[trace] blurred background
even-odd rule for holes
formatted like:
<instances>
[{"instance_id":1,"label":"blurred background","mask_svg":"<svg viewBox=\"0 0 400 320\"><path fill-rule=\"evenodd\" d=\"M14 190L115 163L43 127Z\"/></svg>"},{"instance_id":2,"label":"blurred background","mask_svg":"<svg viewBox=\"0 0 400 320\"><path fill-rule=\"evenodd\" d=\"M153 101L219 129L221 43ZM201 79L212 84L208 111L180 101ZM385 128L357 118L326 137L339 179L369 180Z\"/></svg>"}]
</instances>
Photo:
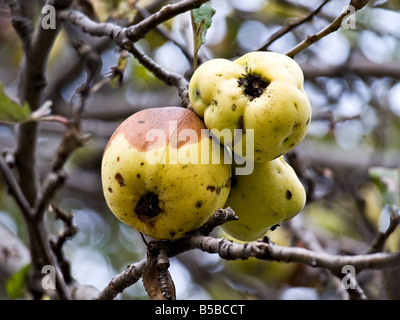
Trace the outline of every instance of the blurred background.
<instances>
[{"instance_id":1,"label":"blurred background","mask_svg":"<svg viewBox=\"0 0 400 320\"><path fill-rule=\"evenodd\" d=\"M288 160L296 170L307 190L308 202L303 212L290 222L267 234L279 245L307 246L299 231L304 226L327 252L335 254L365 254L378 232L386 230L390 219L391 207L399 204L400 140L400 2L378 0L357 12L350 29L341 28L295 56L305 74L305 88L313 107L313 117L307 138L288 155ZM63 247L71 265L72 275L79 283L92 285L100 290L129 264L142 260L146 253L145 245L137 232L118 221L110 212L103 197L100 178L101 157L108 139L119 124L130 115L142 108L181 105L176 88L167 86L157 79L134 58L128 57L122 87L104 86L89 99L82 123L83 131L92 133L91 141L75 152L66 165L69 176L66 184L57 194L55 201L63 210L72 210L79 233ZM302 265L253 260L225 261L217 256L193 250L171 259L171 272L179 299L335 299L339 297L337 283L327 272ZM265 47L275 32L292 21L297 21L316 9L324 1L212 0L212 6L216 11L204 45L199 52L200 62L219 57L231 59L253 50L265 49L285 53L308 36L316 33L331 23L344 9L348 1L329 1L315 17ZM53 112L67 117L72 115L70 100L74 92L87 79L81 61L69 40L81 30L69 25L58 35L49 59L46 99L53 101ZM139 42L141 49L168 70L190 77L193 63L184 55L182 48L192 53L193 39L190 14L184 13L163 24L161 30L154 30ZM18 70L23 54L21 44L11 25L8 7L0 1L0 81L9 97L17 98ZM375 299L400 298L400 271L363 271L357 278L368 296ZM37 156L40 173L44 176L53 160L65 129L60 123L41 123ZM24 222L4 183L0 183L0 222L23 239L27 238ZM136 10L121 6L121 1L93 1L99 21L131 22L137 19ZM85 37L87 41L100 53L103 63L101 75L106 76L118 63L120 53L110 39ZM16 145L16 131L14 126L0 123L0 149L14 149ZM120 294L120 299L149 299L140 281ZM385 250L400 251L400 230L396 230L388 239ZM50 211L48 215L50 229L54 235L63 226ZM153 5L152 10L174 1L141 1L137 3L142 8ZM7 298L4 287L5 279L0 279L0 298ZM212 235L225 237L221 230L216 229Z\"/></svg>"}]
</instances>

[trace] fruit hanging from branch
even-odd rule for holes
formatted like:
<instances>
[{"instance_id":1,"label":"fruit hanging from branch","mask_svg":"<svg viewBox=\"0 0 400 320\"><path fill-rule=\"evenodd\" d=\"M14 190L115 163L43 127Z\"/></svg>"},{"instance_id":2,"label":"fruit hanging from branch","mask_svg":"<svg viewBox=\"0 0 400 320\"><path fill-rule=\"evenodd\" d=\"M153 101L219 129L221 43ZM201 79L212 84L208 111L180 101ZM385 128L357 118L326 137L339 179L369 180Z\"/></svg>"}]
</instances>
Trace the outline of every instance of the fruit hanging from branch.
<instances>
[{"instance_id":1,"label":"fruit hanging from branch","mask_svg":"<svg viewBox=\"0 0 400 320\"><path fill-rule=\"evenodd\" d=\"M104 195L109 208L118 219L141 232L155 239L177 239L200 227L217 209L223 207L229 194L231 179L231 165L224 163L226 149L211 137L200 118L192 111L179 107L167 107L146 109L132 115L117 128L106 146L102 161L102 183Z\"/></svg>"},{"instance_id":2,"label":"fruit hanging from branch","mask_svg":"<svg viewBox=\"0 0 400 320\"><path fill-rule=\"evenodd\" d=\"M249 160L258 161L270 161L288 152L300 143L304 138L307 132L311 118L311 108L309 100L303 88L304 79L302 71L298 64L292 59L285 55L272 52L250 52L234 61L223 59L213 59L206 62L197 69L190 80L189 91L189 98L194 110L204 121L207 128L221 131L228 128L231 132L230 138L225 135L220 138L222 143L232 148L234 152ZM254 130L254 147L247 151L246 144L246 131L250 129Z\"/></svg>"}]
</instances>

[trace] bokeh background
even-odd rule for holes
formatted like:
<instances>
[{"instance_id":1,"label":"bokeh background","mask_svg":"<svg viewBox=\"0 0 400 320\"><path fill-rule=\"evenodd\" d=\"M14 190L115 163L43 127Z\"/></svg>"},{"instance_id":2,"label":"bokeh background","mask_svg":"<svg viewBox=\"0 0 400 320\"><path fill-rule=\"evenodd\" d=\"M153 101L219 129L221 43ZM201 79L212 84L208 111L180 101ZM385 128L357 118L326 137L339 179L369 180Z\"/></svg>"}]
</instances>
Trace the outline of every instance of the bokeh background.
<instances>
[{"instance_id":1,"label":"bokeh background","mask_svg":"<svg viewBox=\"0 0 400 320\"><path fill-rule=\"evenodd\" d=\"M387 230L391 206L399 204L400 128L400 1L377 0L355 14L355 28L341 28L294 57L305 73L305 88L313 107L313 117L307 137L288 157L308 191L308 203L303 212L291 222L267 234L280 245L305 245L295 228L299 224L312 233L327 252L356 254L365 252L379 231ZM83 121L83 130L92 134L90 141L74 153L66 165L69 176L66 184L57 194L55 201L61 208L72 211L80 232L63 247L71 264L72 276L80 283L93 285L100 290L129 264L142 260L147 252L139 233L116 220L104 202L100 180L100 166L103 150L114 129L128 116L143 108L176 105L181 104L176 88L167 86L151 74L135 58L129 57L123 84L119 89L105 85L89 99ZM301 265L254 260L226 261L217 256L193 250L171 259L171 272L179 299L338 299L337 285L325 271ZM212 0L212 6L216 11L204 45L200 48L200 62L219 57L232 59L249 51L260 49L276 31L291 21L302 18L319 6L323 1ZM53 102L53 112L67 117L72 114L70 100L76 88L87 79L81 61L70 42L71 36L81 31L68 25L59 35L50 55L46 98ZM163 32L169 34L169 40L155 30L139 41L141 48L157 62L167 69L191 77L191 64L177 44L192 53L192 32L189 14L182 14L163 24ZM0 2L0 82L9 96L16 98L18 83L18 70L23 54L21 44L10 23L10 16L6 5ZM348 1L335 0L328 2L317 16L272 43L267 50L285 53L308 36L316 33L328 25L342 12ZM359 275L360 284L371 298L400 298L399 271L366 271ZM65 128L59 123L42 123L37 156L40 171L44 176L53 160ZM0 180L0 221L23 240L27 237L22 217L4 185ZM101 55L103 63L102 74L106 75L118 63L119 53L110 39L86 37ZM134 19L135 11L118 9L118 1L94 2L100 19L105 20L111 15L117 21ZM0 123L0 148L12 150L16 145L16 131L13 125ZM140 281L120 294L120 299L149 299ZM400 241L399 229L389 237L385 250L399 251ZM48 217L50 230L55 235L62 225L50 211ZM6 298L5 279L0 280L0 298ZM142 8L154 1L139 1ZM218 228L212 235L226 236ZM175 1L157 1L164 4Z\"/></svg>"}]
</instances>

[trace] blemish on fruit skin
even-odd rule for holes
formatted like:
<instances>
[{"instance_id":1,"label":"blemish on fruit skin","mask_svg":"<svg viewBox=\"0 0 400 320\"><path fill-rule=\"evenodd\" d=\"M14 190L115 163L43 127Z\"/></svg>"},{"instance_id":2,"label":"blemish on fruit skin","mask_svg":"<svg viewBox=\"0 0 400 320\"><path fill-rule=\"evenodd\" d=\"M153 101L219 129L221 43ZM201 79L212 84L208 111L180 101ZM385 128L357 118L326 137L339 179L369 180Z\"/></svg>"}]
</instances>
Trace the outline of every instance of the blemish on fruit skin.
<instances>
[{"instance_id":1,"label":"blemish on fruit skin","mask_svg":"<svg viewBox=\"0 0 400 320\"><path fill-rule=\"evenodd\" d=\"M216 194L218 195L219 193L220 195L221 189L219 186L216 190Z\"/></svg>"},{"instance_id":2,"label":"blemish on fruit skin","mask_svg":"<svg viewBox=\"0 0 400 320\"><path fill-rule=\"evenodd\" d=\"M144 162L141 162L141 166L145 165L144 164Z\"/></svg>"},{"instance_id":3,"label":"blemish on fruit skin","mask_svg":"<svg viewBox=\"0 0 400 320\"><path fill-rule=\"evenodd\" d=\"M146 122L142 120L139 120L138 123L143 124Z\"/></svg>"},{"instance_id":4,"label":"blemish on fruit skin","mask_svg":"<svg viewBox=\"0 0 400 320\"><path fill-rule=\"evenodd\" d=\"M111 187L109 187L108 190L110 193L113 193L113 191Z\"/></svg>"},{"instance_id":5,"label":"blemish on fruit skin","mask_svg":"<svg viewBox=\"0 0 400 320\"><path fill-rule=\"evenodd\" d=\"M201 200L198 200L196 204L195 205L196 208L201 208L202 204L203 204Z\"/></svg>"},{"instance_id":6,"label":"blemish on fruit skin","mask_svg":"<svg viewBox=\"0 0 400 320\"><path fill-rule=\"evenodd\" d=\"M215 186L207 186L207 190L208 190L212 192L213 192L217 189L216 188Z\"/></svg>"},{"instance_id":7,"label":"blemish on fruit skin","mask_svg":"<svg viewBox=\"0 0 400 320\"><path fill-rule=\"evenodd\" d=\"M118 163L120 161L120 157L118 156L116 160L117 160Z\"/></svg>"},{"instance_id":8,"label":"blemish on fruit skin","mask_svg":"<svg viewBox=\"0 0 400 320\"><path fill-rule=\"evenodd\" d=\"M120 173L116 173L115 176L115 178L118 182L120 186L121 187L125 186L124 180L121 174Z\"/></svg>"},{"instance_id":9,"label":"blemish on fruit skin","mask_svg":"<svg viewBox=\"0 0 400 320\"><path fill-rule=\"evenodd\" d=\"M141 176L138 172L137 177L137 178L141 178Z\"/></svg>"},{"instance_id":10,"label":"blemish on fruit skin","mask_svg":"<svg viewBox=\"0 0 400 320\"><path fill-rule=\"evenodd\" d=\"M149 219L156 217L163 210L160 208L160 204L159 199L157 194L150 192L147 193L141 197L134 210L134 212L139 218L142 222L149 222Z\"/></svg>"},{"instance_id":11,"label":"blemish on fruit skin","mask_svg":"<svg viewBox=\"0 0 400 320\"><path fill-rule=\"evenodd\" d=\"M287 190L286 193L286 197L289 201L292 197L292 194L290 190Z\"/></svg>"}]
</instances>

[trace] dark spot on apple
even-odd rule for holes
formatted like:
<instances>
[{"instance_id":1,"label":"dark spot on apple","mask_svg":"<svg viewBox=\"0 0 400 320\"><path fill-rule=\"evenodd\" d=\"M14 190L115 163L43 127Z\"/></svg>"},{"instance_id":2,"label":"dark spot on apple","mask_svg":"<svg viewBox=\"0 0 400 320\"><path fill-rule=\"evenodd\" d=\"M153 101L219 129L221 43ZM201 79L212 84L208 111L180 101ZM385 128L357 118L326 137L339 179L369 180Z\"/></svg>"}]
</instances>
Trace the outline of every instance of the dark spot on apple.
<instances>
[{"instance_id":1,"label":"dark spot on apple","mask_svg":"<svg viewBox=\"0 0 400 320\"><path fill-rule=\"evenodd\" d=\"M289 190L287 190L286 193L286 197L289 201L292 197L292 192Z\"/></svg>"},{"instance_id":2,"label":"dark spot on apple","mask_svg":"<svg viewBox=\"0 0 400 320\"><path fill-rule=\"evenodd\" d=\"M120 161L120 157L117 157L116 161L117 160L118 163Z\"/></svg>"},{"instance_id":3,"label":"dark spot on apple","mask_svg":"<svg viewBox=\"0 0 400 320\"><path fill-rule=\"evenodd\" d=\"M144 162L141 162L141 166L145 165L144 164Z\"/></svg>"},{"instance_id":4,"label":"dark spot on apple","mask_svg":"<svg viewBox=\"0 0 400 320\"><path fill-rule=\"evenodd\" d=\"M153 218L160 214L162 210L159 206L159 200L158 195L152 192L148 192L141 197L135 209L134 210L135 214L138 215L139 219L144 222L147 222L149 218Z\"/></svg>"},{"instance_id":5,"label":"dark spot on apple","mask_svg":"<svg viewBox=\"0 0 400 320\"><path fill-rule=\"evenodd\" d=\"M139 119L138 123L142 124L146 122L144 120L140 120Z\"/></svg>"},{"instance_id":6,"label":"dark spot on apple","mask_svg":"<svg viewBox=\"0 0 400 320\"><path fill-rule=\"evenodd\" d=\"M201 208L202 204L203 204L201 200L198 200L195 205L196 208Z\"/></svg>"},{"instance_id":7,"label":"dark spot on apple","mask_svg":"<svg viewBox=\"0 0 400 320\"><path fill-rule=\"evenodd\" d=\"M216 194L220 194L221 190L220 186L219 188L218 186L216 189Z\"/></svg>"},{"instance_id":8,"label":"dark spot on apple","mask_svg":"<svg viewBox=\"0 0 400 320\"><path fill-rule=\"evenodd\" d=\"M124 180L121 174L120 173L116 173L115 176L115 178L118 182L120 186L121 187L125 186Z\"/></svg>"},{"instance_id":9,"label":"dark spot on apple","mask_svg":"<svg viewBox=\"0 0 400 320\"><path fill-rule=\"evenodd\" d=\"M174 237L176 234L176 232L172 231L170 233L171 237Z\"/></svg>"},{"instance_id":10,"label":"dark spot on apple","mask_svg":"<svg viewBox=\"0 0 400 320\"><path fill-rule=\"evenodd\" d=\"M137 178L141 178L141 176L138 172L137 177Z\"/></svg>"},{"instance_id":11,"label":"dark spot on apple","mask_svg":"<svg viewBox=\"0 0 400 320\"><path fill-rule=\"evenodd\" d=\"M109 187L108 190L110 193L113 193L113 191L111 187Z\"/></svg>"},{"instance_id":12,"label":"dark spot on apple","mask_svg":"<svg viewBox=\"0 0 400 320\"><path fill-rule=\"evenodd\" d=\"M212 191L210 192L214 192L216 188L215 186L207 186L207 190Z\"/></svg>"}]
</instances>

